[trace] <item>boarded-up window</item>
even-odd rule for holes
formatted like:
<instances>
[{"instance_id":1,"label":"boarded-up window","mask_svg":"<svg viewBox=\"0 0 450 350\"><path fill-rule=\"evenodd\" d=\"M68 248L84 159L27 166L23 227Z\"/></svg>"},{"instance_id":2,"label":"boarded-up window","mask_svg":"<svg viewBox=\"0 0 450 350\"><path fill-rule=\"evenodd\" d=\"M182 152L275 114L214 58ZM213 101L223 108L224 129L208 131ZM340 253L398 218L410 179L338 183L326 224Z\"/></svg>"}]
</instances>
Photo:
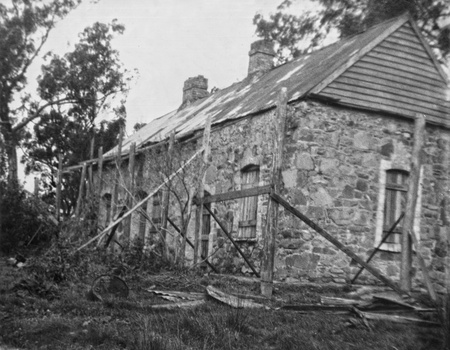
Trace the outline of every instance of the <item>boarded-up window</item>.
<instances>
[{"instance_id":1,"label":"boarded-up window","mask_svg":"<svg viewBox=\"0 0 450 350\"><path fill-rule=\"evenodd\" d=\"M257 203L258 199L257 195L252 197L246 197L242 199L241 212L239 224L239 238L252 238L256 237L257 209ZM247 167L242 170L242 190L257 187L259 182L259 166L253 165Z\"/></svg>"},{"instance_id":2,"label":"boarded-up window","mask_svg":"<svg viewBox=\"0 0 450 350\"><path fill-rule=\"evenodd\" d=\"M161 213L162 215L161 206L161 193L157 192L152 198L152 212L151 219L153 223L153 224L150 229L150 233L157 233L159 230L161 226Z\"/></svg>"},{"instance_id":3,"label":"boarded-up window","mask_svg":"<svg viewBox=\"0 0 450 350\"><path fill-rule=\"evenodd\" d=\"M111 218L111 207L112 197L110 193L106 193L102 196L105 206L106 215L105 222L105 226L108 226L109 223Z\"/></svg>"},{"instance_id":4,"label":"boarded-up window","mask_svg":"<svg viewBox=\"0 0 450 350\"><path fill-rule=\"evenodd\" d=\"M384 213L384 218L383 233L385 236L396 221L397 221L401 214L405 210L406 202L408 172L401 170L387 170L386 175L386 189ZM386 240L385 243L400 243L400 236L402 233L402 222L400 222Z\"/></svg>"},{"instance_id":5,"label":"boarded-up window","mask_svg":"<svg viewBox=\"0 0 450 350\"><path fill-rule=\"evenodd\" d=\"M211 231L211 216L208 211L205 208L203 211L203 215L202 219L203 221L202 225L201 246L201 256L206 257L204 258L208 257L209 236ZM209 193L205 191L204 193L204 197L206 197L210 195ZM207 203L209 204L205 204L210 210L211 208L211 203Z\"/></svg>"}]
</instances>

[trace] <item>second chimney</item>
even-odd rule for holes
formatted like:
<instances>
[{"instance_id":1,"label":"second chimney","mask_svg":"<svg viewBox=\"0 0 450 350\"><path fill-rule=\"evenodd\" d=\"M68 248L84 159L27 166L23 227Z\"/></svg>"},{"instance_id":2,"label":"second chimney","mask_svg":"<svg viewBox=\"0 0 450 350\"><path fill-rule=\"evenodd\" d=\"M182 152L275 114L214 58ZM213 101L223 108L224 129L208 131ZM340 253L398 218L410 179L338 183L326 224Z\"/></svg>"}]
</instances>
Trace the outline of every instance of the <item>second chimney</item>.
<instances>
[{"instance_id":1,"label":"second chimney","mask_svg":"<svg viewBox=\"0 0 450 350\"><path fill-rule=\"evenodd\" d=\"M249 59L248 76L255 75L253 74L261 75L265 73L273 68L273 60L275 56L275 51L273 47L273 42L269 41L262 39L264 40L259 40L251 44L251 48L249 54Z\"/></svg>"},{"instance_id":2,"label":"second chimney","mask_svg":"<svg viewBox=\"0 0 450 350\"><path fill-rule=\"evenodd\" d=\"M183 92L183 97L182 104L179 109L181 109L189 105L199 99L201 99L209 95L208 90L208 80L201 75L197 76L188 78L184 83Z\"/></svg>"}]
</instances>

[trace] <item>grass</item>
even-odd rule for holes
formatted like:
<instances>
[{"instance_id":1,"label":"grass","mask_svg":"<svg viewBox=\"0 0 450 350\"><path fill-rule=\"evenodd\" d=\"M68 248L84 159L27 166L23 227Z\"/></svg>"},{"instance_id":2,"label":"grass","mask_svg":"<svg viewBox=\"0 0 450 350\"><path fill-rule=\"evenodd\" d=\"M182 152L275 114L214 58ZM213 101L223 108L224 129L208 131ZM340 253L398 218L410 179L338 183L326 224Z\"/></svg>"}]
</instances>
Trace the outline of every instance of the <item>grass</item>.
<instances>
[{"instance_id":1,"label":"grass","mask_svg":"<svg viewBox=\"0 0 450 350\"><path fill-rule=\"evenodd\" d=\"M205 285L210 284L225 291L243 294L257 294L259 286L255 281L241 282L225 276L199 276L195 274L172 272L163 272L153 275L142 273L139 277L125 278L131 285L131 295L126 299L111 299L104 303L92 301L86 298L90 285L85 281L74 281L58 284L55 293L49 294L42 293L24 284L29 290L18 290L13 283L27 278L26 272L7 267L0 272L8 276L8 284L0 287L0 349L3 344L22 349L109 349L155 350L210 349L226 350L231 349L292 349L319 350L338 349L342 350L367 349L382 350L441 349L443 334L440 328L426 328L384 322L370 322L371 329L357 324L350 327L348 321L351 315L321 312L307 313L275 309L282 304L305 303L317 303L321 295L342 296L348 291L336 286L308 286L276 285L274 299L266 302L268 309L234 309L210 299L203 305L194 309L152 310L149 305L168 302L146 291L150 286L164 290L203 291Z\"/></svg>"}]
</instances>

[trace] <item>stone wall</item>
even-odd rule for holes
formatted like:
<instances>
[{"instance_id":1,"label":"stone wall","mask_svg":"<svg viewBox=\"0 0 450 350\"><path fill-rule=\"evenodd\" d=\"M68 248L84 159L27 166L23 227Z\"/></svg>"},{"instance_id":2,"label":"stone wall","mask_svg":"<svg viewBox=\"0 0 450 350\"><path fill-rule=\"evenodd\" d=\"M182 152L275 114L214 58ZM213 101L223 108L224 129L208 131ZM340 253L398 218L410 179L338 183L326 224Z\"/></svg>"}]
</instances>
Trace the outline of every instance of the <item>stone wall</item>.
<instances>
[{"instance_id":1,"label":"stone wall","mask_svg":"<svg viewBox=\"0 0 450 350\"><path fill-rule=\"evenodd\" d=\"M303 101L289 107L282 170L282 196L365 260L380 240L380 216L383 212L382 191L384 187L382 179L386 164L393 168L408 170L412 145L413 122L405 119L333 106L317 102ZM269 184L272 160L275 112L271 110L264 113L215 127L211 137L211 161L206 171L206 190L210 195L242 189L242 169L251 164L260 166L259 186ZM420 252L432 269L431 276L439 291L444 285L444 262L448 232L448 147L450 133L440 128L427 125L423 155L420 207L416 212L415 229L420 232ZM298 219L280 209L279 229L275 267L275 279L290 281L348 282L360 267ZM241 214L242 199L211 204L212 208L256 267L260 268L268 195L258 196L256 238L239 240L239 222ZM212 220L209 244L210 262L225 272L244 273L251 272L217 224ZM375 254L373 264L395 281L399 278L400 254L393 246ZM139 161L141 172L139 187L149 192L155 185L151 164L158 159L163 161L165 156L163 152L158 155L148 154ZM413 256L413 282L415 287L423 287L423 281L415 256ZM183 146L185 159L200 146L201 132L195 140ZM359 278L360 283L379 283L366 271ZM189 228L190 239L194 237L195 217L194 211ZM171 217L177 219L176 202L171 201ZM134 215L132 232L136 231L138 217ZM187 248L188 259L192 257L192 250Z\"/></svg>"}]
</instances>

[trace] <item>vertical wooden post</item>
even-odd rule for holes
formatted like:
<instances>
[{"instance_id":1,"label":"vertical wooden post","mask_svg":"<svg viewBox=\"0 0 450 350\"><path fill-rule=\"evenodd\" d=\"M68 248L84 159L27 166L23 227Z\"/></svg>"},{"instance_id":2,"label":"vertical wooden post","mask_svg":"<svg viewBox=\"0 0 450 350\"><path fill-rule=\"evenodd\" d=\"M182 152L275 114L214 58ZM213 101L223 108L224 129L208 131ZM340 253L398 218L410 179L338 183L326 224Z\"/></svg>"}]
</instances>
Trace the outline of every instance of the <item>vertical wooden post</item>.
<instances>
[{"instance_id":1,"label":"vertical wooden post","mask_svg":"<svg viewBox=\"0 0 450 350\"><path fill-rule=\"evenodd\" d=\"M128 168L129 176L127 189L127 197L126 202L127 208L133 207L134 190L135 180L135 157L136 143L132 143L130 146L129 155L129 159ZM125 219L124 232L125 239L129 241L131 240L131 215Z\"/></svg>"},{"instance_id":2,"label":"vertical wooden post","mask_svg":"<svg viewBox=\"0 0 450 350\"><path fill-rule=\"evenodd\" d=\"M267 297L271 297L273 290L273 278L274 262L276 247L276 238L278 227L278 204L271 197L268 202L266 223L264 231L263 258L261 269L261 294ZM279 193L280 182L281 178L281 172L283 149L287 107L287 89L283 87L278 95L276 117L276 132L274 145L272 171L272 182L275 192Z\"/></svg>"},{"instance_id":3,"label":"vertical wooden post","mask_svg":"<svg viewBox=\"0 0 450 350\"><path fill-rule=\"evenodd\" d=\"M97 195L97 206L98 204L97 211L98 211L97 218L99 218L101 213L101 202L102 198L101 198L103 186L103 146L100 146L98 152L98 171L97 169L98 176L98 181L97 190L98 188Z\"/></svg>"},{"instance_id":4,"label":"vertical wooden post","mask_svg":"<svg viewBox=\"0 0 450 350\"><path fill-rule=\"evenodd\" d=\"M165 252L166 258L169 258L169 248L167 240L167 230L168 222L167 220L169 211L170 193L171 182L169 181L166 186L163 190L162 207L161 230L164 242ZM169 144L168 149L167 155L165 160L168 165L170 170L168 173L172 172L173 149L175 140L175 131L173 131L170 136Z\"/></svg>"},{"instance_id":5,"label":"vertical wooden post","mask_svg":"<svg viewBox=\"0 0 450 350\"><path fill-rule=\"evenodd\" d=\"M79 217L81 213L81 207L83 198L83 194L85 186L86 170L87 165L84 162L82 169L82 170L79 189L78 198L76 206L75 215L77 217Z\"/></svg>"},{"instance_id":6,"label":"vertical wooden post","mask_svg":"<svg viewBox=\"0 0 450 350\"><path fill-rule=\"evenodd\" d=\"M203 163L200 170L199 175L198 193L197 194L199 201L197 205L194 238L194 260L193 258L194 265L197 264L201 246L200 244L200 240L203 228L203 201L204 195L205 175L207 167L209 161L210 151L210 143L211 121L211 117L209 116L206 122L203 137L203 141L202 143L204 151L203 152Z\"/></svg>"},{"instance_id":7,"label":"vertical wooden post","mask_svg":"<svg viewBox=\"0 0 450 350\"><path fill-rule=\"evenodd\" d=\"M121 155L122 151L123 133L123 127L121 127L120 130L119 139L118 150L116 156L116 168L115 175L113 192L112 205L112 217L115 217L117 213L118 209L119 184L120 183L121 175Z\"/></svg>"},{"instance_id":8,"label":"vertical wooden post","mask_svg":"<svg viewBox=\"0 0 450 350\"><path fill-rule=\"evenodd\" d=\"M61 195L62 183L63 163L63 157L62 153L58 153L58 170L57 177L56 198L56 206L55 204L56 210L56 218L59 222L61 207Z\"/></svg>"},{"instance_id":9,"label":"vertical wooden post","mask_svg":"<svg viewBox=\"0 0 450 350\"><path fill-rule=\"evenodd\" d=\"M88 195L90 200L94 200L95 198L94 192L93 177L93 163L91 162L89 166L89 171L88 182L89 186L88 191ZM94 158L94 137L92 137L90 143L90 155L89 159L92 161Z\"/></svg>"},{"instance_id":10,"label":"vertical wooden post","mask_svg":"<svg viewBox=\"0 0 450 350\"><path fill-rule=\"evenodd\" d=\"M34 196L37 198L39 195L40 183L40 181L38 177L34 177Z\"/></svg>"},{"instance_id":11,"label":"vertical wooden post","mask_svg":"<svg viewBox=\"0 0 450 350\"><path fill-rule=\"evenodd\" d=\"M414 217L420 178L421 152L424 141L425 117L421 114L417 114L416 117L414 127L414 142L411 157L411 165L406 203L403 231L401 245L401 268L400 275L401 289L408 293L411 289L411 266L412 262L411 243L411 238L407 232L413 232Z\"/></svg>"}]
</instances>

